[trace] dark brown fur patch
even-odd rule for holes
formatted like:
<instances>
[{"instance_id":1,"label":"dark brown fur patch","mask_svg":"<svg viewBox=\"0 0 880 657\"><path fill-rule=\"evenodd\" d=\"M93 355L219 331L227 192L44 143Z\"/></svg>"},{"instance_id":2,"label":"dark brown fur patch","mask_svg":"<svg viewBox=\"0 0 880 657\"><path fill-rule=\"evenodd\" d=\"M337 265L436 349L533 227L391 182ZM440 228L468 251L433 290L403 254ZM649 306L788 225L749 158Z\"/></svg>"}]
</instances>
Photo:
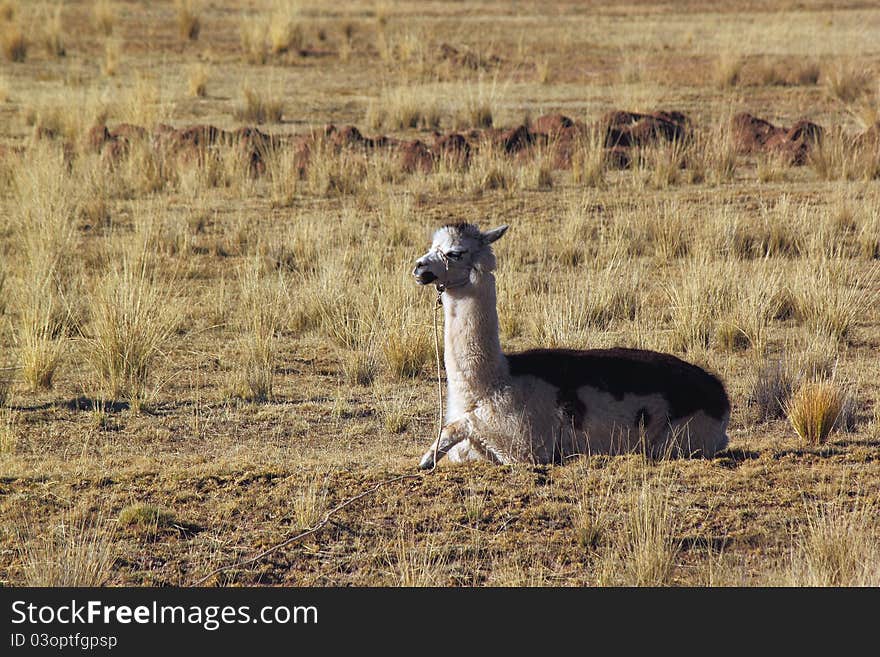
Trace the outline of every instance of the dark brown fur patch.
<instances>
[{"instance_id":1,"label":"dark brown fur patch","mask_svg":"<svg viewBox=\"0 0 880 657\"><path fill-rule=\"evenodd\" d=\"M560 399L577 399L577 388L589 386L607 393L621 401L626 394L644 395L660 394L670 407L670 420L687 417L700 410L717 419L721 419L730 409L730 403L722 382L718 378L699 367L668 354L644 350L617 348L598 350L540 349L507 355L511 375L516 376L532 375L560 388Z\"/></svg>"},{"instance_id":2,"label":"dark brown fur patch","mask_svg":"<svg viewBox=\"0 0 880 657\"><path fill-rule=\"evenodd\" d=\"M565 418L567 424L576 428L582 428L583 426L586 414L586 406L577 394L576 389L566 388L560 388L557 397L557 403Z\"/></svg>"}]
</instances>

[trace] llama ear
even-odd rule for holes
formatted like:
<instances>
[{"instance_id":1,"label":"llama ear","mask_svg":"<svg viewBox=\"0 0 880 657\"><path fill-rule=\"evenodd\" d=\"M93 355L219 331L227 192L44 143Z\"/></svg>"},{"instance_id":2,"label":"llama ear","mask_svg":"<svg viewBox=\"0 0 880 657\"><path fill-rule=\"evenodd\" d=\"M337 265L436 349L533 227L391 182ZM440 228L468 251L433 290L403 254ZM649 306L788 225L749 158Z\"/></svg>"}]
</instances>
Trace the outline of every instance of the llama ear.
<instances>
[{"instance_id":1,"label":"llama ear","mask_svg":"<svg viewBox=\"0 0 880 657\"><path fill-rule=\"evenodd\" d=\"M506 224L496 228L483 233L483 237L486 243L490 244L496 241L502 237L509 227L510 226Z\"/></svg>"}]
</instances>

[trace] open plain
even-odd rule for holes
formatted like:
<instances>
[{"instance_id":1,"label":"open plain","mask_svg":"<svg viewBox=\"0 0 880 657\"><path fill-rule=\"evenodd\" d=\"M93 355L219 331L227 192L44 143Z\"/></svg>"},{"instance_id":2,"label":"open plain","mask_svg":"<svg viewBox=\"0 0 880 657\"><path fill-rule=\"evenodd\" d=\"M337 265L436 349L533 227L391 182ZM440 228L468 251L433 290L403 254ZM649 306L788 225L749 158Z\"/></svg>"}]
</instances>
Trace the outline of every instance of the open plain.
<instances>
[{"instance_id":1,"label":"open plain","mask_svg":"<svg viewBox=\"0 0 880 657\"><path fill-rule=\"evenodd\" d=\"M409 2L0 0L0 585L372 585L376 586L679 585L880 585L880 25L876 2L767 2ZM418 459L437 434L438 412L434 290L417 286L410 273L435 228L458 220L511 229L495 246L501 337L503 348L627 346L668 351L705 367L723 379L733 404L729 447L712 459L648 460L643 455L585 456L557 466L449 464L418 474Z\"/></svg>"}]
</instances>

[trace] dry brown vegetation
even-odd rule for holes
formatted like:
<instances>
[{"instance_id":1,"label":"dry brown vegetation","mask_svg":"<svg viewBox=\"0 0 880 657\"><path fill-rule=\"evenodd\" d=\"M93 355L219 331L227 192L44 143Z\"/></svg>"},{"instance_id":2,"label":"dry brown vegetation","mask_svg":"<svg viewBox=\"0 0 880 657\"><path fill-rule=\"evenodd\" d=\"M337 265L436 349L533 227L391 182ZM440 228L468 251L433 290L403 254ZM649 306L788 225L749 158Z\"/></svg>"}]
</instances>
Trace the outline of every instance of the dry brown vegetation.
<instances>
[{"instance_id":1,"label":"dry brown vegetation","mask_svg":"<svg viewBox=\"0 0 880 657\"><path fill-rule=\"evenodd\" d=\"M641 456L585 457L557 467L440 466L434 473L396 482L344 509L321 531L245 568L232 567L209 584L384 585L880 585L880 529L877 525L880 440L880 129L868 130L880 114L880 77L869 27L880 18L876 8L830 9L818 3L756 5L735 11L699 3L659 4L620 21L617 9L559 3L514 9L500 2L434 3L428 20L417 3L356 2L343 8L312 2L203 3L180 0L152 3L72 1L3 4L0 30L0 584L188 585L321 521L328 509L392 476L411 472L437 429L433 331L435 295L410 281L409 270L437 225L454 219L513 226L497 250L500 323L504 348L629 346L672 351L721 375L733 400L730 448L711 460L648 461ZM804 117L826 128L824 138L796 162L791 153L738 149L730 118L743 111L788 127ZM610 110L653 111L685 112L691 126L683 136L613 150L600 120ZM569 142L553 132L521 149L515 128L557 111L581 125ZM495 136L434 157L435 130ZM378 138L357 140L346 124Z\"/></svg>"}]
</instances>

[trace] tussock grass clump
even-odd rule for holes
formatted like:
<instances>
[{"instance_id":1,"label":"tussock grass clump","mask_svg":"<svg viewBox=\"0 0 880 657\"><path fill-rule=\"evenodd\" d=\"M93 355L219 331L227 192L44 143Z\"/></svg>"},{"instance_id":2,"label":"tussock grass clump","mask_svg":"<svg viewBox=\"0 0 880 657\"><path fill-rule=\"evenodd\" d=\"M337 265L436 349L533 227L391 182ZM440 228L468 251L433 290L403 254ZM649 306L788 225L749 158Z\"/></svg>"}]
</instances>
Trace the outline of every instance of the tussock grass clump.
<instances>
[{"instance_id":1,"label":"tussock grass clump","mask_svg":"<svg viewBox=\"0 0 880 657\"><path fill-rule=\"evenodd\" d=\"M193 41L197 40L201 31L202 24L199 12L199 6L192 0L175 0L176 16L178 31L182 39Z\"/></svg>"},{"instance_id":2,"label":"tussock grass clump","mask_svg":"<svg viewBox=\"0 0 880 657\"><path fill-rule=\"evenodd\" d=\"M326 236L326 226L317 220L303 216L286 230L258 242L255 252L265 259L268 271L284 271L297 272L311 281L320 268L321 261L324 254L323 247Z\"/></svg>"},{"instance_id":3,"label":"tussock grass clump","mask_svg":"<svg viewBox=\"0 0 880 657\"><path fill-rule=\"evenodd\" d=\"M305 35L302 24L298 2L285 1L277 1L269 23L268 34L269 47L272 54L277 55L290 52L298 52L305 46Z\"/></svg>"},{"instance_id":4,"label":"tussock grass clump","mask_svg":"<svg viewBox=\"0 0 880 657\"><path fill-rule=\"evenodd\" d=\"M641 295L640 291L642 284L636 272L626 271L623 262L611 260L604 268L591 275L591 294L584 300L588 323L599 329L605 329L620 320L634 320L641 306ZM574 293L579 287L577 280L572 280L569 294Z\"/></svg>"},{"instance_id":5,"label":"tussock grass clump","mask_svg":"<svg viewBox=\"0 0 880 657\"><path fill-rule=\"evenodd\" d=\"M190 69L187 82L189 95L193 97L203 98L207 96L208 68L202 64L197 64Z\"/></svg>"},{"instance_id":6,"label":"tussock grass clump","mask_svg":"<svg viewBox=\"0 0 880 657\"><path fill-rule=\"evenodd\" d=\"M718 317L731 309L732 293L730 281L703 261L693 261L682 270L682 279L676 284L667 288L671 307L670 330L670 349L687 352L705 350L710 346Z\"/></svg>"},{"instance_id":7,"label":"tussock grass clump","mask_svg":"<svg viewBox=\"0 0 880 657\"><path fill-rule=\"evenodd\" d=\"M115 538L113 530L109 528L100 515L95 518L79 517L70 510L58 525L37 532L26 518L19 524L18 533L23 583L27 586L54 587L90 587L106 585L111 575L114 556Z\"/></svg>"},{"instance_id":8,"label":"tussock grass clump","mask_svg":"<svg viewBox=\"0 0 880 657\"><path fill-rule=\"evenodd\" d=\"M345 380L352 384L366 386L371 384L375 379L378 373L379 367L376 355L370 350L361 350L344 351L342 358L342 370Z\"/></svg>"},{"instance_id":9,"label":"tussock grass clump","mask_svg":"<svg viewBox=\"0 0 880 657\"><path fill-rule=\"evenodd\" d=\"M768 58L764 58L753 67L757 83L763 86L785 86L789 85L806 86L816 85L820 79L821 69L818 63L814 60L806 60L794 62L784 62L773 61Z\"/></svg>"},{"instance_id":10,"label":"tussock grass clump","mask_svg":"<svg viewBox=\"0 0 880 657\"><path fill-rule=\"evenodd\" d=\"M875 208L872 214L861 226L856 237L859 253L862 258L869 259L880 259L880 209Z\"/></svg>"},{"instance_id":11,"label":"tussock grass clump","mask_svg":"<svg viewBox=\"0 0 880 657\"><path fill-rule=\"evenodd\" d=\"M654 475L648 471L636 472L630 475L625 495L627 516L623 525L618 531L613 541L604 551L600 565L599 585L612 584L634 586L667 586L671 583L674 569L681 545L677 539L678 521L672 504L674 483L669 472L662 470Z\"/></svg>"},{"instance_id":12,"label":"tussock grass clump","mask_svg":"<svg viewBox=\"0 0 880 657\"><path fill-rule=\"evenodd\" d=\"M585 486L581 486L572 512L572 525L579 545L589 551L594 551L601 547L611 536L611 519L612 515L613 489L611 485L605 484L599 492L589 489Z\"/></svg>"},{"instance_id":13,"label":"tussock grass clump","mask_svg":"<svg viewBox=\"0 0 880 657\"><path fill-rule=\"evenodd\" d=\"M235 324L239 334L241 357L237 377L238 388L235 392L244 399L261 402L268 401L274 397L274 377L277 358L276 349L277 336L282 326L282 319L286 314L289 295L286 281L280 272L263 276L259 262L252 262L239 273L239 283L240 301Z\"/></svg>"},{"instance_id":14,"label":"tussock grass clump","mask_svg":"<svg viewBox=\"0 0 880 657\"><path fill-rule=\"evenodd\" d=\"M574 183L588 187L600 187L604 186L607 164L604 143L604 133L594 126L587 135L578 138L571 160L572 179Z\"/></svg>"},{"instance_id":15,"label":"tussock grass clump","mask_svg":"<svg viewBox=\"0 0 880 657\"><path fill-rule=\"evenodd\" d=\"M793 586L880 586L880 542L878 538L877 513L876 503L860 503L853 509L844 495L831 501L807 503L807 520L795 538L792 554L791 570L788 578Z\"/></svg>"},{"instance_id":16,"label":"tussock grass clump","mask_svg":"<svg viewBox=\"0 0 880 657\"><path fill-rule=\"evenodd\" d=\"M331 270L332 266L344 266L339 261L333 265L328 264L320 274L320 279L315 288L319 300L320 328L321 333L346 350L368 350L373 348L380 331L376 309L380 303L376 292L371 284L356 291L341 289L336 274Z\"/></svg>"},{"instance_id":17,"label":"tussock grass clump","mask_svg":"<svg viewBox=\"0 0 880 657\"><path fill-rule=\"evenodd\" d=\"M837 180L854 181L859 180L870 181L880 178L880 154L877 149L869 146L860 146L853 143L853 139L840 128L828 130L821 143L816 145L810 152L809 161L810 166L822 180L832 181Z\"/></svg>"},{"instance_id":18,"label":"tussock grass clump","mask_svg":"<svg viewBox=\"0 0 880 657\"><path fill-rule=\"evenodd\" d=\"M20 9L19 4L19 0L3 0L0 3L0 20L7 22L11 21L15 18L16 14Z\"/></svg>"},{"instance_id":19,"label":"tussock grass clump","mask_svg":"<svg viewBox=\"0 0 880 657\"><path fill-rule=\"evenodd\" d=\"M32 390L52 388L56 372L69 345L66 335L69 324L69 316L59 294L54 278L54 267L47 270L29 272L17 294L18 319L14 335L18 348L22 377Z\"/></svg>"},{"instance_id":20,"label":"tussock grass clump","mask_svg":"<svg viewBox=\"0 0 880 657\"><path fill-rule=\"evenodd\" d=\"M92 9L93 24L98 31L106 36L110 36L113 32L114 27L117 19L117 14L115 4L112 0L95 0Z\"/></svg>"},{"instance_id":21,"label":"tussock grass clump","mask_svg":"<svg viewBox=\"0 0 880 657\"><path fill-rule=\"evenodd\" d=\"M488 499L487 491L478 490L475 486L470 485L461 494L462 506L465 513L465 517L469 523L478 523L482 518L487 507Z\"/></svg>"},{"instance_id":22,"label":"tussock grass clump","mask_svg":"<svg viewBox=\"0 0 880 657\"><path fill-rule=\"evenodd\" d=\"M736 351L752 348L761 354L767 346L769 325L779 312L779 293L782 288L780 276L772 271L762 271L754 277L737 273L731 275L746 278L753 282L746 286L744 291L735 297L730 309L719 323L716 332L716 342L723 350Z\"/></svg>"},{"instance_id":23,"label":"tussock grass clump","mask_svg":"<svg viewBox=\"0 0 880 657\"><path fill-rule=\"evenodd\" d=\"M394 553L389 555L387 560L394 570L393 574L395 585L403 587L419 587L442 586L447 582L444 576L445 567L448 561L447 555L430 539L424 542L417 540L420 535L412 526L406 528L402 528L394 544Z\"/></svg>"},{"instance_id":24,"label":"tussock grass clump","mask_svg":"<svg viewBox=\"0 0 880 657\"><path fill-rule=\"evenodd\" d=\"M556 231L554 231L553 260L564 267L576 268L587 260L592 251L591 244L596 241L597 235L596 224L590 215L589 202L586 197L572 199L562 216ZM515 258L519 265L526 264L532 255L532 248L514 249L509 257ZM609 261L613 260L616 254L610 254Z\"/></svg>"},{"instance_id":25,"label":"tussock grass clump","mask_svg":"<svg viewBox=\"0 0 880 657\"><path fill-rule=\"evenodd\" d=\"M28 42L22 29L17 23L8 23L0 28L0 50L7 61L15 63L20 63L25 61L27 57L28 47Z\"/></svg>"},{"instance_id":26,"label":"tussock grass clump","mask_svg":"<svg viewBox=\"0 0 880 657\"><path fill-rule=\"evenodd\" d=\"M787 79L792 84L803 86L810 86L818 84L821 76L821 67L816 61L812 60L796 62L790 75Z\"/></svg>"},{"instance_id":27,"label":"tussock grass clump","mask_svg":"<svg viewBox=\"0 0 880 657\"><path fill-rule=\"evenodd\" d=\"M66 95L53 95L42 99L36 103L27 105L22 109L25 123L34 127L34 136L43 135L62 139L72 143L80 143L90 128L106 119L106 109L96 95L85 93L79 94L75 101L77 105L77 112L70 112L68 105L71 101L71 93Z\"/></svg>"},{"instance_id":28,"label":"tussock grass clump","mask_svg":"<svg viewBox=\"0 0 880 657\"><path fill-rule=\"evenodd\" d=\"M395 87L382 89L378 99L371 101L368 106L365 121L373 129L384 128L397 130L419 128L440 128L442 109L440 96L430 87Z\"/></svg>"},{"instance_id":29,"label":"tussock grass clump","mask_svg":"<svg viewBox=\"0 0 880 657\"><path fill-rule=\"evenodd\" d=\"M293 206L301 188L301 183L305 175L302 161L295 150L283 146L279 148L270 148L265 158L266 162L266 169L273 207L280 208Z\"/></svg>"},{"instance_id":30,"label":"tussock grass clump","mask_svg":"<svg viewBox=\"0 0 880 657\"><path fill-rule=\"evenodd\" d=\"M49 146L32 150L32 164L16 172L14 186L17 203L11 221L23 266L13 297L17 313L13 328L24 380L33 389L51 389L55 374L68 345L67 330L70 323L70 309L64 295L72 288L73 262L76 240L76 207L79 194L77 183L71 176L60 150Z\"/></svg>"},{"instance_id":31,"label":"tussock grass clump","mask_svg":"<svg viewBox=\"0 0 880 657\"><path fill-rule=\"evenodd\" d=\"M388 331L384 341L382 351L386 367L389 374L396 381L419 376L434 358L434 352L433 343L428 331L422 329L416 325L405 323L400 326L399 330Z\"/></svg>"},{"instance_id":32,"label":"tussock grass clump","mask_svg":"<svg viewBox=\"0 0 880 657\"><path fill-rule=\"evenodd\" d=\"M403 433L409 425L413 415L412 406L415 397L412 393L407 397L396 396L389 393L377 397L378 405L378 414L381 420L383 428L390 434L394 435Z\"/></svg>"},{"instance_id":33,"label":"tussock grass clump","mask_svg":"<svg viewBox=\"0 0 880 657\"><path fill-rule=\"evenodd\" d=\"M786 71L779 63L773 62L768 58L764 58L753 67L756 81L759 86L782 86L787 84Z\"/></svg>"},{"instance_id":34,"label":"tussock grass clump","mask_svg":"<svg viewBox=\"0 0 880 657\"><path fill-rule=\"evenodd\" d=\"M11 361L11 355L5 352L0 360L0 408L5 407L10 398L10 394L16 367ZM0 268L0 318L2 318L5 308L6 299L4 291L5 279L5 273L1 265Z\"/></svg>"},{"instance_id":35,"label":"tussock grass clump","mask_svg":"<svg viewBox=\"0 0 880 657\"><path fill-rule=\"evenodd\" d=\"M517 185L519 189L526 190L550 190L553 186L553 169L551 156L545 153L533 153L531 157L525 162L521 163L517 175Z\"/></svg>"},{"instance_id":36,"label":"tussock grass clump","mask_svg":"<svg viewBox=\"0 0 880 657\"><path fill-rule=\"evenodd\" d=\"M311 482L297 491L292 500L292 508L295 529L304 530L313 527L322 519L328 509L328 492L325 479L319 482L318 476L314 476Z\"/></svg>"},{"instance_id":37,"label":"tussock grass clump","mask_svg":"<svg viewBox=\"0 0 880 657\"><path fill-rule=\"evenodd\" d=\"M530 333L535 336L540 346L548 348L559 348L563 347L584 348L588 345L593 334L593 327L588 309L577 299L567 298L563 296L553 296L552 300L548 297L546 303L542 305L541 313L535 315L530 327Z\"/></svg>"},{"instance_id":38,"label":"tussock grass clump","mask_svg":"<svg viewBox=\"0 0 880 657\"><path fill-rule=\"evenodd\" d=\"M492 104L491 100L473 96L467 98L463 105L456 110L453 119L453 128L457 130L491 128L494 122L494 117Z\"/></svg>"},{"instance_id":39,"label":"tussock grass clump","mask_svg":"<svg viewBox=\"0 0 880 657\"><path fill-rule=\"evenodd\" d=\"M11 410L3 408L8 399L8 379L0 379L0 394L3 398L0 401L0 434L0 455L9 454L14 454L18 440L18 427L19 417L17 413Z\"/></svg>"},{"instance_id":40,"label":"tussock grass clump","mask_svg":"<svg viewBox=\"0 0 880 657\"><path fill-rule=\"evenodd\" d=\"M688 174L692 183L700 182L704 179L715 184L721 184L728 183L734 180L736 172L737 156L732 134L730 117L725 117L715 123L711 130L700 130L696 131L684 154L684 162L688 168Z\"/></svg>"},{"instance_id":41,"label":"tussock grass clump","mask_svg":"<svg viewBox=\"0 0 880 657\"><path fill-rule=\"evenodd\" d=\"M786 155L771 153L762 154L757 157L756 170L758 180L763 183L785 182L790 168L789 163Z\"/></svg>"},{"instance_id":42,"label":"tussock grass clump","mask_svg":"<svg viewBox=\"0 0 880 657\"><path fill-rule=\"evenodd\" d=\"M362 153L356 152L350 149L335 150L328 144L319 140L310 153L309 165L306 171L305 180L305 187L310 193L321 196L352 195L363 189L369 174L370 167L367 157Z\"/></svg>"},{"instance_id":43,"label":"tussock grass clump","mask_svg":"<svg viewBox=\"0 0 880 657\"><path fill-rule=\"evenodd\" d=\"M269 14L258 14L242 17L239 32L241 49L246 61L251 64L265 64L270 58L289 53L298 54L305 46L305 32L300 14L298 3L278 0Z\"/></svg>"},{"instance_id":44,"label":"tussock grass clump","mask_svg":"<svg viewBox=\"0 0 880 657\"><path fill-rule=\"evenodd\" d=\"M679 547L675 540L674 529L674 518L670 501L671 493L668 482L653 482L645 480L640 486L632 488L630 495L630 504L628 525L625 530L624 551L630 583L639 586L660 586L669 584Z\"/></svg>"},{"instance_id":45,"label":"tussock grass clump","mask_svg":"<svg viewBox=\"0 0 880 657\"><path fill-rule=\"evenodd\" d=\"M62 5L58 4L53 11L45 10L44 14L41 18L41 41L46 54L51 58L57 58L64 57L66 53L63 36L62 11Z\"/></svg>"},{"instance_id":46,"label":"tussock grass clump","mask_svg":"<svg viewBox=\"0 0 880 657\"><path fill-rule=\"evenodd\" d=\"M107 395L113 399L126 399L136 411L140 407L155 360L163 354L163 349L179 323L180 309L169 288L162 284L144 256L136 257L124 255L121 263L112 265L107 273L99 281L90 303L90 323L82 332L87 345L86 356L91 362Z\"/></svg>"},{"instance_id":47,"label":"tussock grass clump","mask_svg":"<svg viewBox=\"0 0 880 657\"><path fill-rule=\"evenodd\" d=\"M748 401L755 409L757 422L782 418L786 416L786 408L794 388L793 376L786 360L782 359L763 363L753 376Z\"/></svg>"},{"instance_id":48,"label":"tussock grass clump","mask_svg":"<svg viewBox=\"0 0 880 657\"><path fill-rule=\"evenodd\" d=\"M129 91L123 95L119 103L119 110L120 118L125 122L151 129L158 123L167 121L170 117L172 106L168 96L168 90L162 79L148 74L140 73L136 77L134 83Z\"/></svg>"},{"instance_id":49,"label":"tussock grass clump","mask_svg":"<svg viewBox=\"0 0 880 657\"><path fill-rule=\"evenodd\" d=\"M101 71L104 76L109 77L114 77L118 69L121 53L121 48L120 41L114 38L106 41L104 45L104 56L101 65Z\"/></svg>"},{"instance_id":50,"label":"tussock grass clump","mask_svg":"<svg viewBox=\"0 0 880 657\"><path fill-rule=\"evenodd\" d=\"M694 220L693 211L677 201L661 201L659 202L641 202L634 206L622 206L614 212L613 219L608 226L604 226L599 237L604 240L615 257L652 255L659 262L666 263L682 258L690 253L694 236L693 224Z\"/></svg>"},{"instance_id":51,"label":"tussock grass clump","mask_svg":"<svg viewBox=\"0 0 880 657\"><path fill-rule=\"evenodd\" d=\"M732 319L727 319L718 322L714 335L716 347L721 351L734 352L743 351L749 348L750 342L746 334L736 321Z\"/></svg>"},{"instance_id":52,"label":"tussock grass clump","mask_svg":"<svg viewBox=\"0 0 880 657\"><path fill-rule=\"evenodd\" d=\"M635 178L636 184L646 182L652 189L666 189L680 183L685 172L686 153L689 149L680 141L643 147L637 151L636 168L637 174ZM693 168L689 170L691 174L696 174L699 179L691 182L701 182L704 175ZM698 164L698 160L693 160L692 165Z\"/></svg>"},{"instance_id":53,"label":"tussock grass clump","mask_svg":"<svg viewBox=\"0 0 880 657\"><path fill-rule=\"evenodd\" d=\"M465 175L470 189L475 192L511 189L519 178L518 166L501 150L484 145L476 154L472 156L470 166Z\"/></svg>"},{"instance_id":54,"label":"tussock grass clump","mask_svg":"<svg viewBox=\"0 0 880 657\"><path fill-rule=\"evenodd\" d=\"M824 265L813 271L796 279L792 287L795 315L814 335L827 337L838 342L843 342L848 338L859 317L871 301L871 295L860 289L859 280L850 280L846 273Z\"/></svg>"},{"instance_id":55,"label":"tussock grass clump","mask_svg":"<svg viewBox=\"0 0 880 657\"><path fill-rule=\"evenodd\" d=\"M716 59L712 74L712 78L716 87L722 90L726 90L736 87L740 82L744 65L744 60L741 56L730 53L723 53Z\"/></svg>"},{"instance_id":56,"label":"tussock grass clump","mask_svg":"<svg viewBox=\"0 0 880 657\"><path fill-rule=\"evenodd\" d=\"M786 405L786 413L791 424L798 436L805 442L812 445L818 445L824 443L837 422L843 408L844 400L844 393L837 384L829 379L824 381L810 381L803 384L795 391Z\"/></svg>"},{"instance_id":57,"label":"tussock grass clump","mask_svg":"<svg viewBox=\"0 0 880 657\"><path fill-rule=\"evenodd\" d=\"M282 118L284 105L282 99L272 96L268 92L262 93L246 85L242 90L242 102L234 111L234 116L237 120L259 124L280 122Z\"/></svg>"},{"instance_id":58,"label":"tussock grass clump","mask_svg":"<svg viewBox=\"0 0 880 657\"><path fill-rule=\"evenodd\" d=\"M270 26L268 21L263 16L253 16L247 17L243 16L240 25L240 45L245 59L248 63L261 65L267 63L269 56L269 48L268 37Z\"/></svg>"},{"instance_id":59,"label":"tussock grass clump","mask_svg":"<svg viewBox=\"0 0 880 657\"><path fill-rule=\"evenodd\" d=\"M387 66L401 79L445 79L451 77L450 62L446 62L438 66L434 61L429 46L432 37L421 29L413 29L391 30L383 28L377 31L375 45L381 60Z\"/></svg>"},{"instance_id":60,"label":"tussock grass clump","mask_svg":"<svg viewBox=\"0 0 880 657\"><path fill-rule=\"evenodd\" d=\"M118 517L118 523L120 527L132 528L138 531L154 535L165 529L170 528L176 521L175 514L169 510L150 504L131 504L121 510Z\"/></svg>"},{"instance_id":61,"label":"tussock grass clump","mask_svg":"<svg viewBox=\"0 0 880 657\"><path fill-rule=\"evenodd\" d=\"M846 104L850 104L870 93L873 78L870 72L861 67L845 62L839 62L823 72L824 83L829 96L837 99Z\"/></svg>"}]
</instances>

